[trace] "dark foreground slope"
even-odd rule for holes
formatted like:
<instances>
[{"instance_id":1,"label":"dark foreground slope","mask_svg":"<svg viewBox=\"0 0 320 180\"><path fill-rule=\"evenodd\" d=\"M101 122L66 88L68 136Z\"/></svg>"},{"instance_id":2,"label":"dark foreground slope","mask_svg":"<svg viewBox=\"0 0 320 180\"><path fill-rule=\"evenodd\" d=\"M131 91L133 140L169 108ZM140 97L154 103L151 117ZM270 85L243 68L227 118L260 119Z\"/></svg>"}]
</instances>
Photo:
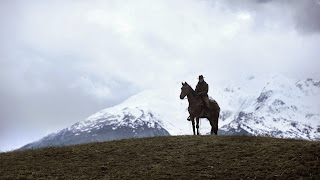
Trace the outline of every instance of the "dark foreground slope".
<instances>
[{"instance_id":1,"label":"dark foreground slope","mask_svg":"<svg viewBox=\"0 0 320 180\"><path fill-rule=\"evenodd\" d=\"M315 179L320 177L320 143L300 140L279 139L264 137L240 136L169 136L165 137L159 137L135 139L130 139L100 143L95 143L73 146L49 148L16 152L4 153L0 154L0 179L110 179L127 179L131 178L148 179L213 179L211 178L224 179L254 178L263 179L285 179L292 178Z\"/></svg>"}]
</instances>

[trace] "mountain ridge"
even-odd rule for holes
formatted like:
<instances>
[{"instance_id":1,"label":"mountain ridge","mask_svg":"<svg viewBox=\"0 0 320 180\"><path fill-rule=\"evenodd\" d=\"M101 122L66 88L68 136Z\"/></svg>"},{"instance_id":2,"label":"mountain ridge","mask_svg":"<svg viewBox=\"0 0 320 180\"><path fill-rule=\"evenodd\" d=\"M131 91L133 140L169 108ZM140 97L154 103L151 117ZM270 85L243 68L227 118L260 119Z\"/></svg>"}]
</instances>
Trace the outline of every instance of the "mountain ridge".
<instances>
[{"instance_id":1,"label":"mountain ridge","mask_svg":"<svg viewBox=\"0 0 320 180\"><path fill-rule=\"evenodd\" d=\"M221 109L218 134L244 134L253 135L268 134L275 137L314 140L319 140L320 122L320 81L312 78L299 79L289 78L281 74L272 74L274 75L248 76L239 81L227 81L220 83L212 82L208 82L213 91L209 91L209 95L215 98ZM99 141L107 141L117 139L164 135L185 135L192 134L190 122L187 122L188 113L187 109L188 105L188 101L179 99L181 84L176 82L171 88L161 89L146 90L135 95L129 98L119 105L104 109L77 123L59 132L45 137L48 140L59 134L61 135L60 141L65 138L62 131L66 133L70 133L70 137L76 137L79 139L72 144L78 144ZM206 119L201 119L200 134L209 134L211 127L209 123ZM117 137L109 138L98 133L96 135L92 132L96 132L102 128L109 137L120 129L124 130L118 133ZM25 146L21 149L25 149L36 147L31 142L27 148ZM88 135L92 138L85 142L78 137L82 137L86 139ZM121 136L122 133L131 131L130 136ZM150 132L145 135L142 132L148 128ZM37 144L45 141L37 140ZM50 143L56 145L60 143Z\"/></svg>"}]
</instances>

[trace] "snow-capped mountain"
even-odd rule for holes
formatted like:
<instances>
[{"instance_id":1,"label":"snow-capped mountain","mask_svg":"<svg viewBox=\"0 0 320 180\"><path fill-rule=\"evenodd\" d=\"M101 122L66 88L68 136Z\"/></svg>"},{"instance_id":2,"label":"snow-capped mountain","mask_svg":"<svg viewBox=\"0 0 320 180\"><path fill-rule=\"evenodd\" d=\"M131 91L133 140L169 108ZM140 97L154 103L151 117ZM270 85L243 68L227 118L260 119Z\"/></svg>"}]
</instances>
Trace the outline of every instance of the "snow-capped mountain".
<instances>
[{"instance_id":1,"label":"snow-capped mountain","mask_svg":"<svg viewBox=\"0 0 320 180\"><path fill-rule=\"evenodd\" d=\"M271 75L247 76L236 81L209 82L209 96L213 97L219 104L221 111L219 122L219 129L218 134L244 134L259 135L268 134L276 137L291 138L298 138L312 140L320 139L320 82L318 77L314 78L289 78L280 74L275 74ZM192 134L192 130L191 123L186 120L188 116L188 101L179 99L181 84L180 82L173 85L169 88L161 89L147 90L131 97L119 105L99 111L86 119L56 133L51 134L36 142L26 145L21 149L37 148L41 147L67 145L127 138L170 135L179 135ZM211 127L209 123L206 119L202 119L200 125L200 134L209 134Z\"/></svg>"},{"instance_id":2,"label":"snow-capped mountain","mask_svg":"<svg viewBox=\"0 0 320 180\"><path fill-rule=\"evenodd\" d=\"M95 114L84 121L75 124L56 133L51 134L45 137L40 140L26 145L21 148L21 150L38 148L54 146L58 146L80 144L94 142L100 142L121 139L130 138L147 137L158 136L162 136L171 135L163 127L162 123L157 116L150 111L144 111L140 109L127 107L122 109L119 111L109 111L105 112L101 111Z\"/></svg>"},{"instance_id":3,"label":"snow-capped mountain","mask_svg":"<svg viewBox=\"0 0 320 180\"><path fill-rule=\"evenodd\" d=\"M249 77L247 82L244 85L240 84L234 84L230 85L221 92L220 97L228 100L228 104L224 104L225 108L222 114L221 122L223 122L223 126L220 128L228 132L246 132L253 135L264 134L268 134L276 137L291 138L297 138L313 140L319 139L320 123L320 81L310 78L299 80L292 79L279 74L277 75L270 75L267 77ZM256 85L261 86L258 88L251 88Z\"/></svg>"}]
</instances>

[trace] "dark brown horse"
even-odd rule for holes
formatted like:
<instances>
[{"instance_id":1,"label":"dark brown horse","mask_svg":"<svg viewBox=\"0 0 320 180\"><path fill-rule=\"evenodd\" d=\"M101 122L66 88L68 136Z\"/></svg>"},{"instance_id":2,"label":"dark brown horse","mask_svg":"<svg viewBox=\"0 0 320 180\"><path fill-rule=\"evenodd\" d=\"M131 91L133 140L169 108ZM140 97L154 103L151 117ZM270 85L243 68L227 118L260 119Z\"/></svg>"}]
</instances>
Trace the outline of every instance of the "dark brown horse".
<instances>
[{"instance_id":1,"label":"dark brown horse","mask_svg":"<svg viewBox=\"0 0 320 180\"><path fill-rule=\"evenodd\" d=\"M213 134L217 135L218 127L218 122L220 110L219 106L215 100L210 100L211 106L212 108L209 113L209 117L206 116L204 112L203 113L204 109L203 103L201 97L197 96L196 96L195 92L190 85L189 85L185 82L186 83L182 83L181 93L180 95L180 99L184 99L186 95L187 96L189 103L189 105L188 110L190 115L190 119L192 122L194 136L196 134L195 131L195 120L194 120L196 117L196 121L197 135L199 135L199 119L202 118L207 118L209 121L211 126L212 126L211 130L211 134Z\"/></svg>"}]
</instances>

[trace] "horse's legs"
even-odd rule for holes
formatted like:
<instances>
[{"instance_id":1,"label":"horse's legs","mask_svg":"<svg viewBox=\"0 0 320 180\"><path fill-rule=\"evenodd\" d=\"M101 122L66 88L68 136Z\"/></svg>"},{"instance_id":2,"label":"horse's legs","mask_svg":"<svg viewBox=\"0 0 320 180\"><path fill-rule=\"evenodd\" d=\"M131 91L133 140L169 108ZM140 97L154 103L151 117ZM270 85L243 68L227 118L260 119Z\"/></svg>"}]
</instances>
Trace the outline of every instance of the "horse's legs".
<instances>
[{"instance_id":1,"label":"horse's legs","mask_svg":"<svg viewBox=\"0 0 320 180\"><path fill-rule=\"evenodd\" d=\"M209 121L211 126L211 135L215 133L215 127L213 117L208 118Z\"/></svg>"},{"instance_id":2,"label":"horse's legs","mask_svg":"<svg viewBox=\"0 0 320 180\"><path fill-rule=\"evenodd\" d=\"M209 119L210 125L212 126L211 130L211 134L213 134L217 135L218 129L218 123L219 115L219 111L218 111L216 112L215 112L213 116L210 118Z\"/></svg>"},{"instance_id":3,"label":"horse's legs","mask_svg":"<svg viewBox=\"0 0 320 180\"><path fill-rule=\"evenodd\" d=\"M195 117L191 116L190 117L192 124L193 130L193 134L196 135L195 132L195 123L194 118Z\"/></svg>"},{"instance_id":4,"label":"horse's legs","mask_svg":"<svg viewBox=\"0 0 320 180\"><path fill-rule=\"evenodd\" d=\"M212 128L211 129L211 136L213 134L217 135L218 125L216 123L216 119L215 121L216 117L215 116L213 117L211 117L208 119Z\"/></svg>"},{"instance_id":5,"label":"horse's legs","mask_svg":"<svg viewBox=\"0 0 320 180\"><path fill-rule=\"evenodd\" d=\"M197 135L201 134L199 132L199 117L196 117L196 121Z\"/></svg>"}]
</instances>

